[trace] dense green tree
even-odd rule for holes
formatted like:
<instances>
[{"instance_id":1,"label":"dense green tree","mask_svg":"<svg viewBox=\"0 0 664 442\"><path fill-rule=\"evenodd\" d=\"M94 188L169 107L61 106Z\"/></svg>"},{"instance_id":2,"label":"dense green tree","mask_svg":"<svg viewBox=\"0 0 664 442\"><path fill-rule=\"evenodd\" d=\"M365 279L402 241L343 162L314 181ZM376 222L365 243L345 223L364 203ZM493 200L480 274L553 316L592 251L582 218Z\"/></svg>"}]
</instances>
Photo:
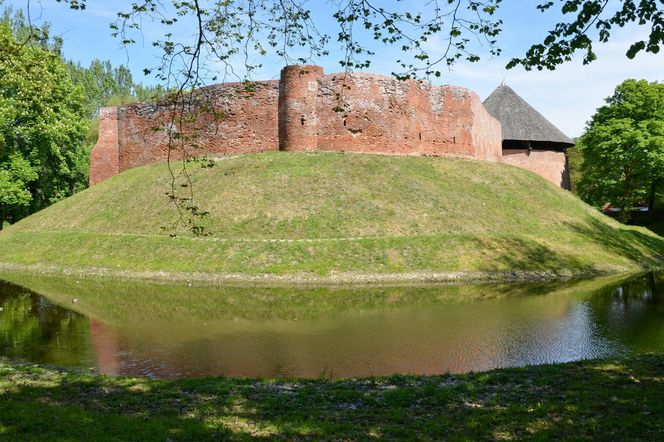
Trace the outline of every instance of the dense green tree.
<instances>
[{"instance_id":1,"label":"dense green tree","mask_svg":"<svg viewBox=\"0 0 664 442\"><path fill-rule=\"evenodd\" d=\"M124 66L115 67L108 61L94 59L87 68L78 63L68 62L71 79L74 83L82 88L85 99L86 113L92 118L96 117L100 108L104 106L112 106L123 105L141 101L149 101L163 95L163 89L159 86L153 87L135 83L132 75L128 68Z\"/></svg>"},{"instance_id":2,"label":"dense green tree","mask_svg":"<svg viewBox=\"0 0 664 442\"><path fill-rule=\"evenodd\" d=\"M578 184L581 177L580 169L583 159L580 149L581 148L575 147L567 150L567 155L568 165L570 176L570 189L573 193L578 195ZM578 146L579 142L578 138L574 138L573 140L576 146Z\"/></svg>"},{"instance_id":3,"label":"dense green tree","mask_svg":"<svg viewBox=\"0 0 664 442\"><path fill-rule=\"evenodd\" d=\"M32 196L28 189L28 184L34 181L38 178L36 170L32 167L29 162L22 157L18 153L14 153L9 156L7 161L0 163L0 225L4 222L5 214L15 213L23 208L28 207L32 199Z\"/></svg>"},{"instance_id":4,"label":"dense green tree","mask_svg":"<svg viewBox=\"0 0 664 442\"><path fill-rule=\"evenodd\" d=\"M6 24L11 29L14 36L22 45L38 46L56 53L61 53L62 45L62 38L58 36L52 37L50 31L50 24L47 22L41 23L39 27L36 27L31 24L22 9L15 10L10 6L4 8L0 18L0 22ZM0 6L3 2L0 0Z\"/></svg>"},{"instance_id":5,"label":"dense green tree","mask_svg":"<svg viewBox=\"0 0 664 442\"><path fill-rule=\"evenodd\" d=\"M0 18L1 35L0 64L0 229L4 221L13 222L87 186L90 152L97 140L98 128L97 115L100 107L149 100L163 95L163 89L134 83L131 73L125 66L113 67L109 61L93 60L89 67L65 61L62 55L62 39L50 35L50 26L46 22L39 28L32 27L23 11L5 8Z\"/></svg>"},{"instance_id":6,"label":"dense green tree","mask_svg":"<svg viewBox=\"0 0 664 442\"><path fill-rule=\"evenodd\" d=\"M639 203L648 203L651 213L657 192L664 182L664 84L650 83L644 80L627 80L617 87L613 95L606 100L606 105L599 108L589 123L579 145L584 159L581 168L582 177L579 186L579 194L587 201L596 205L610 203L614 206L621 208L621 220L628 221L630 214L628 209Z\"/></svg>"},{"instance_id":7,"label":"dense green tree","mask_svg":"<svg viewBox=\"0 0 664 442\"><path fill-rule=\"evenodd\" d=\"M99 108L105 105L112 97L117 96L128 103L133 94L133 84L131 74L126 67L122 66L115 68L111 65L110 61L102 61L95 58L88 67L84 67L79 63L68 62L68 65L72 81L76 84L81 86L85 97L86 112L90 117L94 117L98 112Z\"/></svg>"},{"instance_id":8,"label":"dense green tree","mask_svg":"<svg viewBox=\"0 0 664 442\"><path fill-rule=\"evenodd\" d=\"M70 81L66 66L59 54L38 45L24 45L15 38L11 29L5 24L0 24L0 168L3 172L0 181L1 226L4 220L15 221L75 192L85 180L77 166L78 159L84 155L83 146L87 125L81 90Z\"/></svg>"},{"instance_id":9,"label":"dense green tree","mask_svg":"<svg viewBox=\"0 0 664 442\"><path fill-rule=\"evenodd\" d=\"M110 62L94 59L88 67L63 58L68 68L70 79L74 84L82 89L86 113L92 118L96 117L100 107L111 105L123 105L138 101L148 101L162 96L164 92L162 86L146 86L134 82L132 75L128 68L124 66L114 67ZM22 45L39 47L62 56L62 37L51 35L49 22L41 22L39 28L30 23L23 10L6 7L0 17L0 22L9 27L16 40Z\"/></svg>"}]
</instances>

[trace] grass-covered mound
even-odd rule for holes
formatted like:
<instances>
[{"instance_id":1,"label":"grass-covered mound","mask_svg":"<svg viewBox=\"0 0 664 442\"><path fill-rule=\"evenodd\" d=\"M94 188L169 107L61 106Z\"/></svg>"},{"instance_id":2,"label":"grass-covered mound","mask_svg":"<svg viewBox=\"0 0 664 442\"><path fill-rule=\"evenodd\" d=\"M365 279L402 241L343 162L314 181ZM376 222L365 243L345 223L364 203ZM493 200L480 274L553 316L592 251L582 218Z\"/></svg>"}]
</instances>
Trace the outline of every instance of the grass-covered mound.
<instances>
[{"instance_id":1,"label":"grass-covered mound","mask_svg":"<svg viewBox=\"0 0 664 442\"><path fill-rule=\"evenodd\" d=\"M104 377L88 373L0 362L0 438L4 440L52 441L127 440L155 441L174 440L471 440L662 440L664 436L664 357L660 355L638 355L622 358L497 370L484 373L440 376L402 376L341 380L261 380L218 378L172 381Z\"/></svg>"},{"instance_id":2,"label":"grass-covered mound","mask_svg":"<svg viewBox=\"0 0 664 442\"><path fill-rule=\"evenodd\" d=\"M164 163L132 169L33 215L0 233L1 262L8 266L117 272L129 275L189 278L194 273L240 279L270 275L273 279L302 280L439 279L463 275L482 277L528 272L583 273L631 270L656 263L664 253L664 240L642 228L626 227L604 216L575 197L531 173L506 165L461 159L343 154L293 154L278 152L228 158L207 169L192 165L194 194L200 208L209 212L204 224L208 236L196 239L185 231L171 239L162 228L173 224L178 215L167 196L171 181Z\"/></svg>"}]
</instances>

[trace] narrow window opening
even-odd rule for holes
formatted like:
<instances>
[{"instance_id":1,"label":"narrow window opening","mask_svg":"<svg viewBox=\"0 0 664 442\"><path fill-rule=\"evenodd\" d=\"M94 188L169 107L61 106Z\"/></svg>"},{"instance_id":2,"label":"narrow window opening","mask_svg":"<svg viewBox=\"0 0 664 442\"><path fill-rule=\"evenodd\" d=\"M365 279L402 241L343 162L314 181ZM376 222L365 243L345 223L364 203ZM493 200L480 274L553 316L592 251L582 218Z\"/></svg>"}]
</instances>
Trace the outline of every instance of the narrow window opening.
<instances>
[{"instance_id":1,"label":"narrow window opening","mask_svg":"<svg viewBox=\"0 0 664 442\"><path fill-rule=\"evenodd\" d=\"M420 142L422 139L422 135L423 134L419 133L419 138Z\"/></svg>"},{"instance_id":2,"label":"narrow window opening","mask_svg":"<svg viewBox=\"0 0 664 442\"><path fill-rule=\"evenodd\" d=\"M302 116L300 122L301 120L301 125L304 126L305 124L305 120L304 116Z\"/></svg>"},{"instance_id":3,"label":"narrow window opening","mask_svg":"<svg viewBox=\"0 0 664 442\"><path fill-rule=\"evenodd\" d=\"M347 121L345 117L343 120L343 126L346 127L347 123Z\"/></svg>"}]
</instances>

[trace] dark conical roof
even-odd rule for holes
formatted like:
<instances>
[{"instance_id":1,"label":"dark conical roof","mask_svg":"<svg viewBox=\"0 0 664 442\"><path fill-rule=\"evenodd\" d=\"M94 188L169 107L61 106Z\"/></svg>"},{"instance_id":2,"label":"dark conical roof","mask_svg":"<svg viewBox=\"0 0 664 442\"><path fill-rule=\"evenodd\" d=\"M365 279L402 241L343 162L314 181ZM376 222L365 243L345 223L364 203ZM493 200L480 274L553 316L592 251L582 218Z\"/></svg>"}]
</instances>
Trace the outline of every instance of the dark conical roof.
<instances>
[{"instance_id":1,"label":"dark conical roof","mask_svg":"<svg viewBox=\"0 0 664 442\"><path fill-rule=\"evenodd\" d=\"M509 86L501 84L483 103L488 112L502 124L502 140L529 141L551 143L554 147L564 148L573 146L574 142L512 90Z\"/></svg>"}]
</instances>

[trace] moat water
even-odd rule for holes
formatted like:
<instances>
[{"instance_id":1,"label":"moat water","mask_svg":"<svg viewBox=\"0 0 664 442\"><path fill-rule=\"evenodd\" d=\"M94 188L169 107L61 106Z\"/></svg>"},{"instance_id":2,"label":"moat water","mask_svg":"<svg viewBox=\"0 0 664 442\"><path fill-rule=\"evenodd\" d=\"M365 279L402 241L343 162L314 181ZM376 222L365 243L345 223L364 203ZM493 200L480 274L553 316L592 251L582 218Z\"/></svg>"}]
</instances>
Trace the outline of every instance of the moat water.
<instances>
[{"instance_id":1,"label":"moat water","mask_svg":"<svg viewBox=\"0 0 664 442\"><path fill-rule=\"evenodd\" d=\"M362 288L208 288L8 274L0 276L0 358L69 367L94 368L105 374L173 378L221 375L259 377L356 377L376 375L457 373L503 367L559 362L640 352L664 352L664 273L649 273L645 275L543 284Z\"/></svg>"}]
</instances>

